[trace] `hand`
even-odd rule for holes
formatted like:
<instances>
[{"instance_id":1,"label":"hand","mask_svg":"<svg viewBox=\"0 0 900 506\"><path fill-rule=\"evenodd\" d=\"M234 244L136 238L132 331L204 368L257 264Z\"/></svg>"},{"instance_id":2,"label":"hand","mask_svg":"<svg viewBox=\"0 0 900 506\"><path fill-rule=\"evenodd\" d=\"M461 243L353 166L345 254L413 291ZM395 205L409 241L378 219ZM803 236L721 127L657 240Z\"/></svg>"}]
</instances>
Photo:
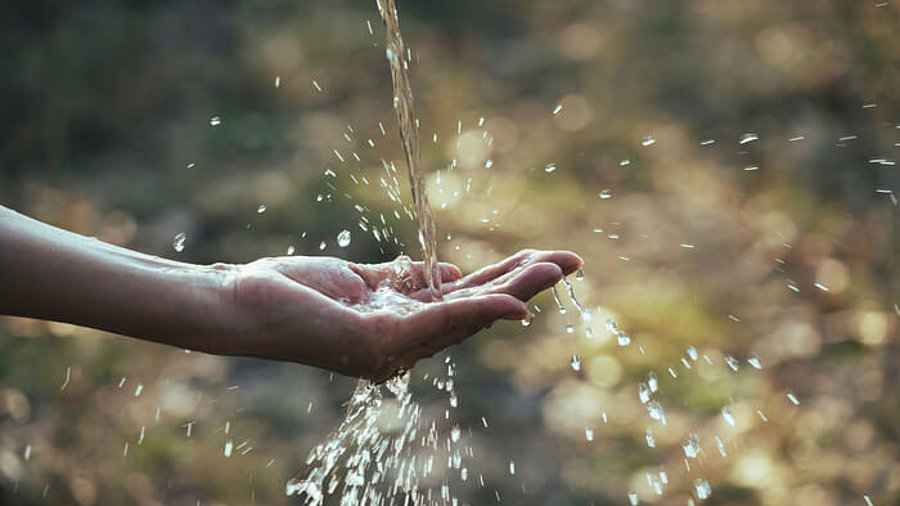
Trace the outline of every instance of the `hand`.
<instances>
[{"instance_id":1,"label":"hand","mask_svg":"<svg viewBox=\"0 0 900 506\"><path fill-rule=\"evenodd\" d=\"M496 264L484 268L463 278L458 268L450 264L440 264L443 300L432 302L424 281L423 264L404 257L383 264L361 265L330 257L282 257L261 259L237 268L234 296L242 322L251 322L238 328L230 353L299 362L377 381L382 381L447 347L460 342L500 319L519 320L527 317L528 311L524 302L581 266L582 260L571 252L524 250Z\"/></svg>"}]
</instances>

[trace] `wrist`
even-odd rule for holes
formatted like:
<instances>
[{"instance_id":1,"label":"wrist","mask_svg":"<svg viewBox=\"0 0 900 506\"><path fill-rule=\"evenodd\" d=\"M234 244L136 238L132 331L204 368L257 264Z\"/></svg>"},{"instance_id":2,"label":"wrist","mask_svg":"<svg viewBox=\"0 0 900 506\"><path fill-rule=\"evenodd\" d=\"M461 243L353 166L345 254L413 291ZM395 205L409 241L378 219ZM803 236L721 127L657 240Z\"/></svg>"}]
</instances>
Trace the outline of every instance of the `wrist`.
<instances>
[{"instance_id":1,"label":"wrist","mask_svg":"<svg viewBox=\"0 0 900 506\"><path fill-rule=\"evenodd\" d=\"M191 312L192 325L200 330L189 348L211 353L225 355L236 355L241 353L241 343L255 326L247 311L243 310L238 300L237 294L239 279L241 272L240 265L217 263L216 264L192 266L190 275L191 281L185 284L193 293L189 294L188 298L197 302Z\"/></svg>"}]
</instances>

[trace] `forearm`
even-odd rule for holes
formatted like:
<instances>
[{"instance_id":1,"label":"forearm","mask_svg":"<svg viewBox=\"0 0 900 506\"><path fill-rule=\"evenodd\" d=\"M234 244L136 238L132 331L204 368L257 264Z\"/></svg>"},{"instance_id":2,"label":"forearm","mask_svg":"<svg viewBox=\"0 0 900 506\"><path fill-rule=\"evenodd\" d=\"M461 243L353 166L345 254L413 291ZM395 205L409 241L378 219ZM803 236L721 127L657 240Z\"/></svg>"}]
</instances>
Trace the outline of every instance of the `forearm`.
<instances>
[{"instance_id":1,"label":"forearm","mask_svg":"<svg viewBox=\"0 0 900 506\"><path fill-rule=\"evenodd\" d=\"M229 267L204 267L149 256L49 226L0 206L0 314L22 316L71 323L187 348L226 353L230 344L223 340L233 304L232 295L233 273Z\"/></svg>"}]
</instances>

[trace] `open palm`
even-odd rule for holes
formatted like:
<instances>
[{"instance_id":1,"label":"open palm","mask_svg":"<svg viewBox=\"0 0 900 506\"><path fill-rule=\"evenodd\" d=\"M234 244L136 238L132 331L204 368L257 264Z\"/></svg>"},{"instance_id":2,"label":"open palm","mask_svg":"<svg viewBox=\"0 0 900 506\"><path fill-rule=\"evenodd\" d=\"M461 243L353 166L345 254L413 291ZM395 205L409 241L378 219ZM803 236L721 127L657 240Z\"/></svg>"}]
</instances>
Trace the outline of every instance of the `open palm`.
<instances>
[{"instance_id":1,"label":"open palm","mask_svg":"<svg viewBox=\"0 0 900 506\"><path fill-rule=\"evenodd\" d=\"M364 265L329 257L281 257L261 259L239 268L234 294L238 307L251 318L234 346L233 353L299 362L378 381L410 367L418 360L466 339L499 319L523 319L528 313L524 302L578 268L582 260L571 252L524 250L509 258L464 277L458 268L450 264L440 264L443 300L433 302L424 280L422 263L402 257L388 263Z\"/></svg>"}]
</instances>

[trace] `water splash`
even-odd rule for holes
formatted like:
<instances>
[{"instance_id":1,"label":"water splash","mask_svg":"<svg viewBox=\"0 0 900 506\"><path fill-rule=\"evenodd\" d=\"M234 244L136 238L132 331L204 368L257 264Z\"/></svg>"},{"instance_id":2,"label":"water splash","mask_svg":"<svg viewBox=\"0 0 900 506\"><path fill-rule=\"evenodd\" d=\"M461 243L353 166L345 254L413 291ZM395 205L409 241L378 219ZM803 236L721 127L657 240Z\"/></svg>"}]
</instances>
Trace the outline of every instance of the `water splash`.
<instances>
[{"instance_id":1,"label":"water splash","mask_svg":"<svg viewBox=\"0 0 900 506\"><path fill-rule=\"evenodd\" d=\"M411 376L408 372L379 385L361 379L348 404L345 417L340 425L327 439L312 450L307 459L308 470L285 483L285 494L301 496L307 506L319 506L334 496L343 505L382 504L419 504L423 505L457 503L457 499L451 496L446 480L439 480L439 485L426 485L425 477L443 475L442 463L446 463L447 470L454 469L464 482L469 471L463 464L468 455L462 448L462 429L457 425L453 426L446 437L442 435L436 420L428 420L421 405L414 401L409 388ZM448 362L447 378L434 378L434 385L454 398L453 383L454 365Z\"/></svg>"}]
</instances>

